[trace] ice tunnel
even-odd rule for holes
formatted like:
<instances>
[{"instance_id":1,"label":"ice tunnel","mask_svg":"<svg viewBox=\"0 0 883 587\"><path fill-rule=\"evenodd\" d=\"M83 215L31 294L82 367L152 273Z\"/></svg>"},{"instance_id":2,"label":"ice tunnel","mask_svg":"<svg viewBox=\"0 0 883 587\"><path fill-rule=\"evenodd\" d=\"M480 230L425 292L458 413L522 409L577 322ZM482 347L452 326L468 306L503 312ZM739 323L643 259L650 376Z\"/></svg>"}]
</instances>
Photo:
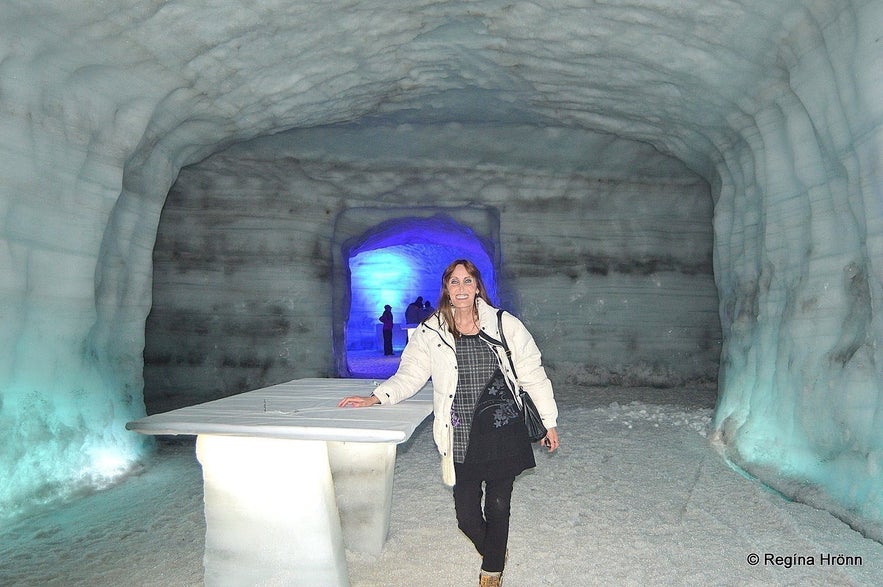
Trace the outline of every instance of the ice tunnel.
<instances>
[{"instance_id":1,"label":"ice tunnel","mask_svg":"<svg viewBox=\"0 0 883 587\"><path fill-rule=\"evenodd\" d=\"M386 304L391 305L395 322L393 341L395 350L401 351L407 339L406 309L418 299L436 306L440 293L440 276L449 263L457 259L470 259L479 268L491 299L496 299L496 268L493 262L493 248L487 250L481 239L469 229L446 218L434 217L430 218L405 218L388 221L346 254L349 279L348 295L349 309L346 319L346 351L382 351L379 316Z\"/></svg>"},{"instance_id":2,"label":"ice tunnel","mask_svg":"<svg viewBox=\"0 0 883 587\"><path fill-rule=\"evenodd\" d=\"M477 235L495 271L499 300L517 310L534 333L556 384L718 386L714 441L733 464L789 496L826 508L876 540L883 539L883 376L881 372L883 221L883 3L865 0L709 0L609 2L375 2L282 3L265 0L115 2L9 0L0 7L0 369L0 516L11 516L119 478L151 449L123 424L141 415L298 377L338 375L346 371L349 257L372 231L397 218L445 216Z\"/></svg>"}]
</instances>

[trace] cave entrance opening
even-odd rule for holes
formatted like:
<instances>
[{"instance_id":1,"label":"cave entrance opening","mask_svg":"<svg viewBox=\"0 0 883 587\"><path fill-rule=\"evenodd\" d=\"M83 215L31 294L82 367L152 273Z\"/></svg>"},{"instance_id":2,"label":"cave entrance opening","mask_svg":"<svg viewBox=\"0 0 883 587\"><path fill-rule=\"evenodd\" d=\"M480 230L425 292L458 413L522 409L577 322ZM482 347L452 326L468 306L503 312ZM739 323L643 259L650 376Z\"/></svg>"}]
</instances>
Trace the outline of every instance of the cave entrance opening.
<instances>
[{"instance_id":1,"label":"cave entrance opening","mask_svg":"<svg viewBox=\"0 0 883 587\"><path fill-rule=\"evenodd\" d=\"M446 214L435 214L428 217L406 216L388 218L388 219L368 228L359 235L348 239L341 256L346 276L342 302L343 342L334 346L344 354L338 358L338 375L367 378L385 378L394 373L407 340L407 328L416 326L406 322L406 308L419 297L436 307L441 290L441 274L451 261L462 258L469 259L479 268L491 299L497 300L498 247L496 242L476 232L472 223L463 222ZM385 305L391 305L394 323L392 356L384 355L382 324L379 319Z\"/></svg>"}]
</instances>

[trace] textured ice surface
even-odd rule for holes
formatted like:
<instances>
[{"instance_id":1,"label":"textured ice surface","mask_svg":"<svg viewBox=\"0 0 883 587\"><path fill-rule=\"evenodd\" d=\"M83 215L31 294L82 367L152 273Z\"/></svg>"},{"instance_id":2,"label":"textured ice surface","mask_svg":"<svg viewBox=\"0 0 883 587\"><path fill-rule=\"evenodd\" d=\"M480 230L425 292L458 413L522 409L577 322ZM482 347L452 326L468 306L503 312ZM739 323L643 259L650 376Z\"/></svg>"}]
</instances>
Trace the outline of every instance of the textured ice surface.
<instances>
[{"instance_id":1,"label":"textured ice surface","mask_svg":"<svg viewBox=\"0 0 883 587\"><path fill-rule=\"evenodd\" d=\"M296 129L305 184L276 186L290 196L289 217L332 196L339 206L301 220L309 237L291 237L288 289L267 294L298 334L278 342L291 364L333 362L327 341L334 314L330 307L319 312L304 299L330 299L333 292L312 287L332 275L329 232L319 229L350 205L401 206L425 185L441 200L473 198L457 189L479 184L480 201L500 211L502 266L516 278L509 293L534 327L551 324L541 341L562 364L594 354L591 338L556 347L556 335L583 331L599 300L649 299L647 292L676 280L611 279L612 293L594 291L575 268L634 267L644 241L577 244L565 236L536 241L517 233L546 212L541 192L580 201L587 189L568 187L614 175L627 184L642 176L671 177L686 168L708 183L713 200L714 264L723 340L715 440L738 465L791 494L814 500L879 537L883 515L883 420L880 335L883 205L881 159L883 3L866 1L784 0L596 3L578 7L555 0L528 2L365 2L283 3L272 0L213 2L116 2L10 0L0 7L0 341L0 424L6 436L0 447L0 508L5 514L125 467L144 448L121 424L142 414L144 324L151 305L152 255L163 202L180 169L241 140ZM272 282L274 271L260 271L260 256L224 285L250 292ZM550 319L543 295L549 285L575 296L573 314ZM647 318L613 303L612 327ZM578 205L561 213L580 225L598 218ZM238 388L216 365L205 365L204 377ZM635 141L668 157L643 163L645 150L619 148ZM348 135L326 136L318 127L344 122ZM447 139L480 124L483 138ZM208 240L193 254L210 257L217 242ZM482 172L506 175L505 181L482 180ZM354 169L372 180L354 183ZM205 360L197 348L189 361ZM545 191L550 176L559 188Z\"/></svg>"},{"instance_id":2,"label":"textured ice surface","mask_svg":"<svg viewBox=\"0 0 883 587\"><path fill-rule=\"evenodd\" d=\"M374 161L357 166L314 161L307 166L297 161L297 146L278 137L238 146L182 171L163 209L154 255L153 309L147 323L145 380L150 391L210 399L220 389L231 393L265 385L285 378L325 376L344 348L351 348L355 334L342 332L345 321L361 310L351 295L348 280L352 267L343 250L359 250L387 232L400 233L409 224L446 240L451 232L460 236L461 246L482 247L498 261L495 301L525 320L541 347L545 363L562 383L674 385L715 382L720 352L718 301L712 273L711 201L706 182L678 167L667 171L671 176L621 178L627 169L608 161L595 177L540 168L476 169L440 165L404 170ZM624 157L644 152L640 145L618 141L615 150ZM446 260L429 281L434 289L411 294L439 295L438 278ZM464 143L489 131L463 130L459 135ZM360 313L373 327L381 309ZM310 194L293 203L290 194ZM328 333L334 328L334 346L328 345ZM391 301L400 318L405 308ZM381 152L387 144L370 140ZM329 211L346 210L329 220ZM318 253L330 249L331 261Z\"/></svg>"}]
</instances>

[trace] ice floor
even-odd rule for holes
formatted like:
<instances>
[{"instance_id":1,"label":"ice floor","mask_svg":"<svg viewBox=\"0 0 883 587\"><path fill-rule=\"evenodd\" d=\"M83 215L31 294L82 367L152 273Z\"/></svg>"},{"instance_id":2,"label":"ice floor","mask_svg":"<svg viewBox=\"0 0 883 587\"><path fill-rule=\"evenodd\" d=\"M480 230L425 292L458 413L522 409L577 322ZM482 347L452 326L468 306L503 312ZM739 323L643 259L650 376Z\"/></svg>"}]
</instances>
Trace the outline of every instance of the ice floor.
<instances>
[{"instance_id":1,"label":"ice floor","mask_svg":"<svg viewBox=\"0 0 883 587\"><path fill-rule=\"evenodd\" d=\"M394 356L384 356L381 350L355 351L348 351L347 356L347 360L352 376L356 378L387 378L394 374L398 366L402 349L394 349Z\"/></svg>"},{"instance_id":2,"label":"ice floor","mask_svg":"<svg viewBox=\"0 0 883 587\"><path fill-rule=\"evenodd\" d=\"M785 499L728 468L704 437L714 404L714 392L682 389L558 388L562 448L554 455L538 454L538 467L515 482L509 564L504 577L507 587L610 585L883 585L883 544L866 539L827 513ZM192 438L163 439L152 463L120 485L3 528L0 532L0 585L69 586L201 586L203 535L201 476ZM399 447L390 534L381 556L347 555L353 587L476 586L480 560L456 527L450 491L442 485L430 427L425 423L408 443ZM756 553L760 563L752 566L747 559Z\"/></svg>"}]
</instances>

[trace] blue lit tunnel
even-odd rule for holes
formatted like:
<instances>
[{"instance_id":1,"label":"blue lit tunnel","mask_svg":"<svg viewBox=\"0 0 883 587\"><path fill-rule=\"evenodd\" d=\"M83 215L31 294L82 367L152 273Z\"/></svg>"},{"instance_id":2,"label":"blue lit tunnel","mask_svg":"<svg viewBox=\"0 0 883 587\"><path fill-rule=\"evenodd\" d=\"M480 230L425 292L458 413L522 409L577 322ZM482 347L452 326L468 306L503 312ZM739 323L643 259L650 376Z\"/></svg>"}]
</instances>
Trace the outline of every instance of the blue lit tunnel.
<instances>
[{"instance_id":1,"label":"blue lit tunnel","mask_svg":"<svg viewBox=\"0 0 883 587\"><path fill-rule=\"evenodd\" d=\"M350 251L347 261L350 275L350 305L346 325L346 352L375 352L382 354L381 324L378 319L386 304L391 305L395 323L394 336L394 349L398 354L406 342L405 309L419 296L436 308L441 290L441 274L451 261L461 258L469 259L479 268L491 299L496 300L496 278L494 264L485 244L470 229L448 220L414 218L396 222L374 234Z\"/></svg>"}]
</instances>

